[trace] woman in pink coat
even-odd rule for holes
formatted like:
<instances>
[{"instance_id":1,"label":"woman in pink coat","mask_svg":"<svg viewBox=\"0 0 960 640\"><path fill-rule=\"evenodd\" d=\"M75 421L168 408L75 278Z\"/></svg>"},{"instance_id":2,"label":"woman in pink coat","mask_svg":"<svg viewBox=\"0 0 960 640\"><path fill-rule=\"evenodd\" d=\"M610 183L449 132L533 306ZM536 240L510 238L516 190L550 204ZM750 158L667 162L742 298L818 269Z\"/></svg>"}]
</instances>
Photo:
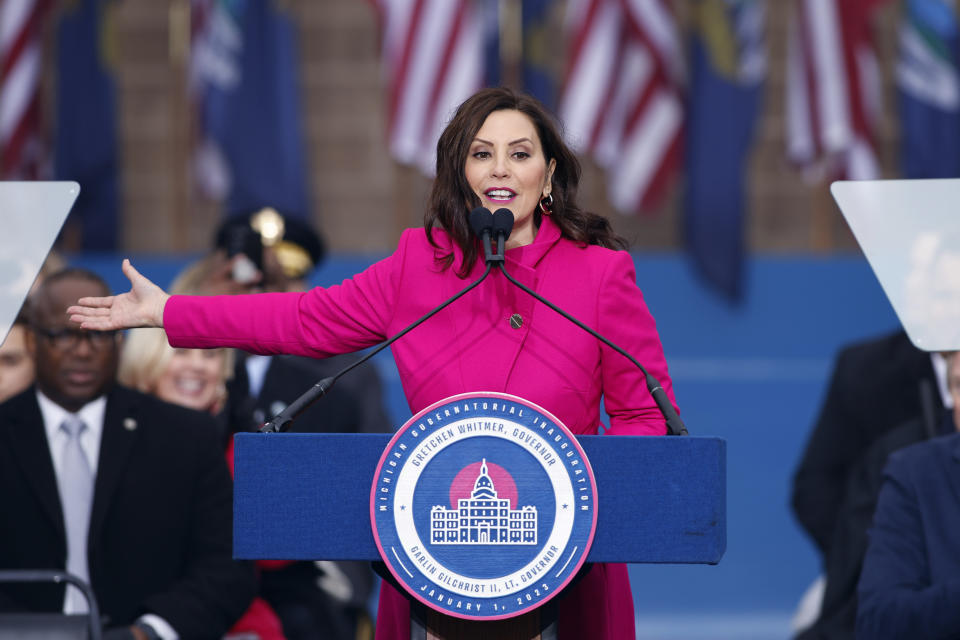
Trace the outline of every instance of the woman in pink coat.
<instances>
[{"instance_id":1,"label":"woman in pink coat","mask_svg":"<svg viewBox=\"0 0 960 640\"><path fill-rule=\"evenodd\" d=\"M84 298L70 310L72 319L86 329L114 329L138 326L164 326L172 345L180 347L234 347L265 354L284 353L322 357L362 349L390 337L475 279L483 270L482 246L470 233L466 215L475 206L510 209L516 219L505 252L508 273L627 350L659 380L673 403L672 387L654 322L637 287L632 260L604 217L582 211L575 202L581 167L561 139L557 126L538 102L506 89L484 89L463 103L438 142L437 171L422 229L405 231L394 254L338 286L299 293L220 297L168 296L124 261L123 269L132 282L131 292L108 298ZM446 397L468 391L502 391L522 397L548 409L576 434L663 435L666 425L647 389L642 375L630 362L493 272L481 285L394 344L392 350L412 413ZM597 564L557 600L559 638L635 638L632 599L625 565ZM408 599L387 585L381 592L376 637L406 639L409 635ZM601 396L611 423L604 429L600 421Z\"/></svg>"}]
</instances>

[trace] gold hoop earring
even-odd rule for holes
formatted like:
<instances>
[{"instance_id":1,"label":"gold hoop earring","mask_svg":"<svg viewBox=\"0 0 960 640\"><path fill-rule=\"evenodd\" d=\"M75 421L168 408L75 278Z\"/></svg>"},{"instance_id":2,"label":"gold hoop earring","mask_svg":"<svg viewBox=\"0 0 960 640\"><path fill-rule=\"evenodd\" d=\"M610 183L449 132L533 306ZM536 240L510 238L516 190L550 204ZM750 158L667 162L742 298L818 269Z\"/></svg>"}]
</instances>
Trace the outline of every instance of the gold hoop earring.
<instances>
[{"instance_id":1,"label":"gold hoop earring","mask_svg":"<svg viewBox=\"0 0 960 640\"><path fill-rule=\"evenodd\" d=\"M548 216L552 214L552 210L554 202L553 198L552 193L545 197L540 200L538 205L543 215Z\"/></svg>"}]
</instances>

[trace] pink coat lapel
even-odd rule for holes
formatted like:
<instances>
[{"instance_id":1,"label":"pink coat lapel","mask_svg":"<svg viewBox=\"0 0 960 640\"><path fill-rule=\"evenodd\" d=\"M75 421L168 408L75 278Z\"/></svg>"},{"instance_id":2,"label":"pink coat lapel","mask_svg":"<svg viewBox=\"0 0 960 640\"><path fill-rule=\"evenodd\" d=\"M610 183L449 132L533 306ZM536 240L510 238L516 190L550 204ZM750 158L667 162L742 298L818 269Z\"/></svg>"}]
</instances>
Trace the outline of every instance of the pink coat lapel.
<instances>
[{"instance_id":1,"label":"pink coat lapel","mask_svg":"<svg viewBox=\"0 0 960 640\"><path fill-rule=\"evenodd\" d=\"M511 374L529 333L536 301L509 281L496 269L478 289L454 304L444 315L452 334L459 357L455 360L461 389L492 391L507 391ZM540 280L536 268L546 253L555 246L560 237L559 229L548 219L543 223L533 244L507 251L506 269L516 279L535 291L539 288ZM448 298L481 275L484 267L482 260L478 260L467 279L445 277L442 282L444 298ZM518 329L513 326L510 319L515 315L519 316L522 324ZM459 265L463 256L455 247L455 265Z\"/></svg>"}]
</instances>

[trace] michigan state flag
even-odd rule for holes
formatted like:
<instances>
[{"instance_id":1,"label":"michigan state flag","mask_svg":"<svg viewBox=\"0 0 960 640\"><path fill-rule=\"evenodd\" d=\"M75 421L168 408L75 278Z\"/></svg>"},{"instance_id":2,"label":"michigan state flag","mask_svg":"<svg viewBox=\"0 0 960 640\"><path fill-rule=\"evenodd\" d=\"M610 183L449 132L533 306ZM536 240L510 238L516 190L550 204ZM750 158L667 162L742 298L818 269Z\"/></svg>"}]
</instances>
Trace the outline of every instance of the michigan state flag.
<instances>
[{"instance_id":1,"label":"michigan state flag","mask_svg":"<svg viewBox=\"0 0 960 640\"><path fill-rule=\"evenodd\" d=\"M112 11L112 0L76 0L65 3L62 18L57 29L57 104L54 173L57 180L76 180L82 187L69 219L79 223L81 249L91 251L117 250L121 232L118 215L119 201L118 187L117 112L113 74L109 63L112 41L107 29L107 12Z\"/></svg>"},{"instance_id":2,"label":"michigan state flag","mask_svg":"<svg viewBox=\"0 0 960 640\"><path fill-rule=\"evenodd\" d=\"M762 83L767 65L762 34L764 26L764 2L755 0L700 0L694 6L696 23L691 52L691 72L688 114L686 160L687 177L684 202L686 244L695 267L705 280L731 299L738 299L742 293L743 268L746 164L753 137L754 124L760 107Z\"/></svg>"},{"instance_id":3,"label":"michigan state flag","mask_svg":"<svg viewBox=\"0 0 960 640\"><path fill-rule=\"evenodd\" d=\"M226 213L248 212L269 205L292 217L307 218L310 214L310 199L307 174L305 139L300 108L299 64L295 28L289 17L269 0L214 0L195 3L193 18L196 23L192 52L192 88L198 105L202 142L196 165L197 179L203 191L216 199L225 198Z\"/></svg>"},{"instance_id":4,"label":"michigan state flag","mask_svg":"<svg viewBox=\"0 0 960 640\"><path fill-rule=\"evenodd\" d=\"M960 84L957 71L958 51L958 28L955 4L936 0L906 0L900 31L900 51L896 72L899 98L901 129L901 167L906 178L929 178L960 177Z\"/></svg>"}]
</instances>

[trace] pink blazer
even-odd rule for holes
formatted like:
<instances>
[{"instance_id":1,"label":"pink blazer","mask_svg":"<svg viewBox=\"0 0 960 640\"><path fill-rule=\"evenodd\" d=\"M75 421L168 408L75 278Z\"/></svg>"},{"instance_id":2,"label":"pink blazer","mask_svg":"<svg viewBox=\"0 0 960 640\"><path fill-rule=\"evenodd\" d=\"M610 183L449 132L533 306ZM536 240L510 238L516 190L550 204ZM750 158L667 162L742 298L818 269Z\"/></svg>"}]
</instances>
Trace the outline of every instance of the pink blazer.
<instances>
[{"instance_id":1,"label":"pink blazer","mask_svg":"<svg viewBox=\"0 0 960 640\"><path fill-rule=\"evenodd\" d=\"M494 272L480 286L394 344L393 353L412 414L438 400L467 391L501 391L523 397L547 409L577 434L598 433L601 395L611 420L607 434L666 434L666 425L637 370L631 363ZM179 347L230 346L262 354L284 353L320 357L366 348L390 337L480 276L484 266L479 260L465 281L455 276L463 257L442 232L437 233L438 242L456 255L453 269L441 270L423 229L405 231L394 254L338 286L301 293L218 297L172 297L165 308L164 323L171 345ZM583 247L561 237L559 229L546 217L533 244L507 251L507 269L514 277L627 350L659 380L674 404L672 387L654 321L636 284L633 262L627 253L593 246ZM597 564L560 597L558 629L561 640L579 638L634 640L633 602L625 565ZM405 597L385 583L381 592L377 622L377 639L409 639L409 605ZM517 329L510 322L515 313L523 320Z\"/></svg>"},{"instance_id":2,"label":"pink blazer","mask_svg":"<svg viewBox=\"0 0 960 640\"><path fill-rule=\"evenodd\" d=\"M601 394L611 421L607 434L665 434L665 424L638 371L630 362L508 282L500 273L494 272L477 288L391 346L410 409L414 413L440 399L467 391L498 391L514 394L543 406L577 434L597 434ZM357 350L382 342L481 275L484 263L478 261L465 281L453 275L463 258L456 248L453 269L440 270L423 228L404 231L395 253L340 285L299 293L217 297L172 297L165 308L164 323L171 344L180 347L229 346L264 354L283 353L320 357ZM672 386L654 321L636 284L633 263L628 253L593 246L583 247L562 237L550 219L546 217L533 244L507 251L507 269L511 275L628 351L659 380L674 404ZM523 325L514 329L509 318L518 313ZM446 235L435 233L442 247L451 246Z\"/></svg>"}]
</instances>

